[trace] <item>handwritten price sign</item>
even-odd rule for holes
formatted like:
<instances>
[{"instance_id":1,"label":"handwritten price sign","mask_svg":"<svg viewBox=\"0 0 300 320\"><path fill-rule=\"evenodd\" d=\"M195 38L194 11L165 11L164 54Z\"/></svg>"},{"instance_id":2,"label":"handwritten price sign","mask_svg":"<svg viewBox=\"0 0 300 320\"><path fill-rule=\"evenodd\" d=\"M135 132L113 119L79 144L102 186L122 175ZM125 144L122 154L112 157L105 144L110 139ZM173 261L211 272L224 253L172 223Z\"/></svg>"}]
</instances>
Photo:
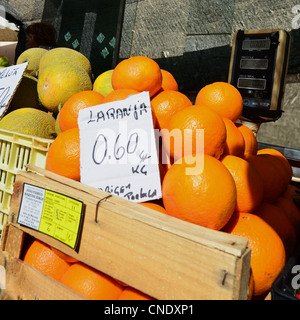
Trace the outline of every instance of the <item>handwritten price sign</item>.
<instances>
[{"instance_id":1,"label":"handwritten price sign","mask_svg":"<svg viewBox=\"0 0 300 320\"><path fill-rule=\"evenodd\" d=\"M13 96L15 91L17 88L25 70L28 64L28 62L8 67L0 69L0 119L3 116Z\"/></svg>"},{"instance_id":2,"label":"handwritten price sign","mask_svg":"<svg viewBox=\"0 0 300 320\"><path fill-rule=\"evenodd\" d=\"M81 176L81 182L95 187L135 202L142 202L161 198L161 187L157 153L149 93L143 92L131 96L124 100L112 102L80 110L78 120L80 132Z\"/></svg>"}]
</instances>

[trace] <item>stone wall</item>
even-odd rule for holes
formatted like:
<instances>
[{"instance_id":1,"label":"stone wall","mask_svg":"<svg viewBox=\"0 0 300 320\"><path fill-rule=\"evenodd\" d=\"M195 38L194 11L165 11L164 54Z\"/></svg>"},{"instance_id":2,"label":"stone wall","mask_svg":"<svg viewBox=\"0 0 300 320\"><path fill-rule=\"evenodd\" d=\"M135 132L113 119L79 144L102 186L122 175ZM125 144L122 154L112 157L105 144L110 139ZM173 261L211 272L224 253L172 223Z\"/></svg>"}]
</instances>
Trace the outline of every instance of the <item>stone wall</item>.
<instances>
[{"instance_id":1,"label":"stone wall","mask_svg":"<svg viewBox=\"0 0 300 320\"><path fill-rule=\"evenodd\" d=\"M31 23L36 22L41 20L44 8L44 0L28 0L24 1L20 0L1 0L0 3L5 2L17 13L19 18L26 24L27 23Z\"/></svg>"},{"instance_id":2,"label":"stone wall","mask_svg":"<svg viewBox=\"0 0 300 320\"><path fill-rule=\"evenodd\" d=\"M281 146L300 149L300 79L298 75L300 71L300 30L296 28L300 25L300 1L296 0L279 1L275 0L258 1L252 0L192 0L188 1L168 0L127 0L123 28L120 54L120 58L141 54L149 56L157 60L162 67L172 72L179 82L179 88L193 99L196 92L209 83L216 81L227 81L231 48L232 35L239 29L265 29L280 28L289 31L292 36L292 41L285 98L283 107L284 112L281 118L275 122L263 123L260 127L257 137L260 142Z\"/></svg>"},{"instance_id":3,"label":"stone wall","mask_svg":"<svg viewBox=\"0 0 300 320\"><path fill-rule=\"evenodd\" d=\"M276 145L300 149L300 140L299 136L300 126L300 76L300 0L267 0L263 1L251 0L126 0L125 10L119 57L121 59L138 54L152 57L164 68L172 72L179 83L179 89L193 99L195 95L204 85L216 81L227 81L231 48L232 35L239 29L261 29L280 28L289 31L292 36L292 41L286 89L283 108L284 112L281 118L275 122L262 124L257 135L258 141ZM25 22L30 22L42 19L45 0L7 0L6 2L14 8ZM53 0L58 7L64 0Z\"/></svg>"}]
</instances>

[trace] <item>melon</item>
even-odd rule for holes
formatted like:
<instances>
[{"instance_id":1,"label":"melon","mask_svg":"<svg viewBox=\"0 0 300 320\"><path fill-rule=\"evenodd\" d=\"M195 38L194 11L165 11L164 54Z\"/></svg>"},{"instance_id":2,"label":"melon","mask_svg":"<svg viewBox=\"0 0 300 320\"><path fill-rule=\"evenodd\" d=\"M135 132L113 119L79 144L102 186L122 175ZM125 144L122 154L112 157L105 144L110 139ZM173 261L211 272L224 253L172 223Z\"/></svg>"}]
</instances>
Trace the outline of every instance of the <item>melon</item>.
<instances>
[{"instance_id":1,"label":"melon","mask_svg":"<svg viewBox=\"0 0 300 320\"><path fill-rule=\"evenodd\" d=\"M105 97L106 96L111 92L115 90L113 88L112 86L111 79L113 71L113 69L109 70L108 70L100 74L95 80L93 86L93 90L100 93L101 94Z\"/></svg>"},{"instance_id":2,"label":"melon","mask_svg":"<svg viewBox=\"0 0 300 320\"><path fill-rule=\"evenodd\" d=\"M30 48L21 53L16 62L16 64L20 64L23 63L28 62L28 64L26 68L25 73L30 75L31 76L38 77L39 67L40 60L44 54L48 52L49 51L43 48Z\"/></svg>"},{"instance_id":3,"label":"melon","mask_svg":"<svg viewBox=\"0 0 300 320\"><path fill-rule=\"evenodd\" d=\"M0 121L0 129L8 130L19 133L47 139L53 139L56 137L55 128L55 119L51 113L40 110L33 108L20 108L5 115Z\"/></svg>"},{"instance_id":4,"label":"melon","mask_svg":"<svg viewBox=\"0 0 300 320\"><path fill-rule=\"evenodd\" d=\"M55 64L50 64L44 68L42 72L39 75L37 87L38 96L41 103L45 108L57 115L59 106L64 104L72 95L81 91L88 90L92 90L92 84L91 79L89 75L86 70L77 65L72 63L67 63L62 62Z\"/></svg>"},{"instance_id":5,"label":"melon","mask_svg":"<svg viewBox=\"0 0 300 320\"><path fill-rule=\"evenodd\" d=\"M79 67L83 68L88 74L91 78L92 73L92 69L91 64L87 57L85 56L81 53L73 49L64 47L60 47L49 50L42 58L41 58L39 66L39 72L42 73L45 69L46 67L50 65L54 65L62 63L71 63L76 65Z\"/></svg>"}]
</instances>

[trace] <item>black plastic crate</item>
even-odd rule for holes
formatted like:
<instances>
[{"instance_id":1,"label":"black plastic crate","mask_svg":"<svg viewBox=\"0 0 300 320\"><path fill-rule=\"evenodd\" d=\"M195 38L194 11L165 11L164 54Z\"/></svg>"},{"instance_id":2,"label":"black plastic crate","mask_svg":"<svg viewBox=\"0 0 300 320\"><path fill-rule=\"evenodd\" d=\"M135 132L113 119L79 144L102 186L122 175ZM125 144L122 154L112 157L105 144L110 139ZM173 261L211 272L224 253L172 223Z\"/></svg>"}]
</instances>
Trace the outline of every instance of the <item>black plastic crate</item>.
<instances>
[{"instance_id":1,"label":"black plastic crate","mask_svg":"<svg viewBox=\"0 0 300 320\"><path fill-rule=\"evenodd\" d=\"M299 275L297 276L297 273L292 273L292 269L295 265L299 266L298 270L300 271L300 245L298 245L292 256L288 260L284 268L277 278L274 282L271 289L271 300L300 300L296 297L295 290L292 285L293 278L295 277L300 278ZM300 279L298 281L300 284Z\"/></svg>"}]
</instances>

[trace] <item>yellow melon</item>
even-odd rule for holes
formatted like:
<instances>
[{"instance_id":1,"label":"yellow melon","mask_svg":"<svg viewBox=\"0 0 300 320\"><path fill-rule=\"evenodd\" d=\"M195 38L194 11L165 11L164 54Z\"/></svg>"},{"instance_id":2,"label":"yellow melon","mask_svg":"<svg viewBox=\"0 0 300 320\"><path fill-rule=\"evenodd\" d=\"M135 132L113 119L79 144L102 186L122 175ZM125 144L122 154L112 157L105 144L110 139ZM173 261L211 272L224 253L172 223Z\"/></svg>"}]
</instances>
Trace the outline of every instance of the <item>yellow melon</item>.
<instances>
[{"instance_id":1,"label":"yellow melon","mask_svg":"<svg viewBox=\"0 0 300 320\"><path fill-rule=\"evenodd\" d=\"M72 63L86 70L86 71L89 75L91 78L92 73L92 69L90 61L84 55L77 51L70 48L63 47L59 47L50 50L41 58L39 66L40 73L42 73L47 66L51 65L55 65L61 63Z\"/></svg>"},{"instance_id":2,"label":"yellow melon","mask_svg":"<svg viewBox=\"0 0 300 320\"><path fill-rule=\"evenodd\" d=\"M7 130L23 134L39 137L49 139L53 139L56 137L55 128L55 119L51 113L42 111L34 108L20 108L5 115L0 121L0 129Z\"/></svg>"},{"instance_id":3,"label":"yellow melon","mask_svg":"<svg viewBox=\"0 0 300 320\"><path fill-rule=\"evenodd\" d=\"M104 96L108 95L108 94L114 90L112 86L111 79L113 71L113 68L112 70L108 70L100 74L95 80L93 86L93 90L97 92L98 92Z\"/></svg>"},{"instance_id":4,"label":"yellow melon","mask_svg":"<svg viewBox=\"0 0 300 320\"><path fill-rule=\"evenodd\" d=\"M16 62L16 64L20 64L26 62L28 62L25 72L26 73L32 76L37 77L38 77L39 67L40 60L44 54L48 52L49 51L43 48L30 48L21 53Z\"/></svg>"},{"instance_id":5,"label":"yellow melon","mask_svg":"<svg viewBox=\"0 0 300 320\"><path fill-rule=\"evenodd\" d=\"M71 96L78 92L86 90L92 90L92 85L91 78L85 70L79 66L71 63L65 63L61 62L56 64L50 64L44 68L42 73L40 73L37 86L37 90L40 102L46 108L54 113L58 113L58 109L59 105L63 105Z\"/></svg>"}]
</instances>

